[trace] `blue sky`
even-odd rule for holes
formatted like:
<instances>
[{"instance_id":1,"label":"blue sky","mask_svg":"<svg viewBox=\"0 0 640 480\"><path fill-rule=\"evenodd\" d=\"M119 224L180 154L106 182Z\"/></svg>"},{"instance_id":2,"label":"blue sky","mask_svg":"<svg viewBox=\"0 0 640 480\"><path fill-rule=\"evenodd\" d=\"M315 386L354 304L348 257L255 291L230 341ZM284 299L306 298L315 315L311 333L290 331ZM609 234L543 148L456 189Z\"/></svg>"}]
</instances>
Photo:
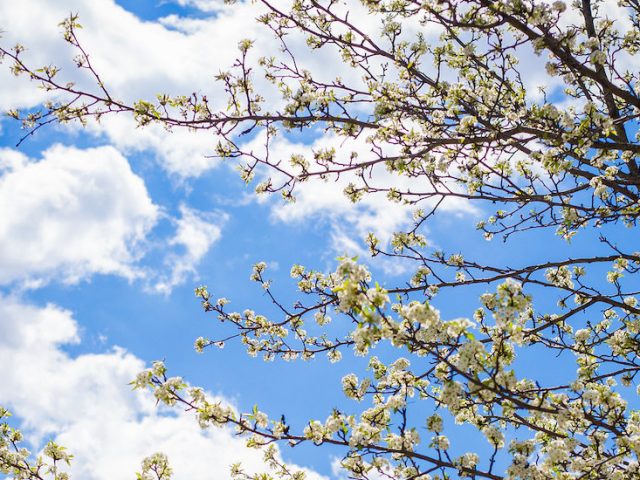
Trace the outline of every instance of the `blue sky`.
<instances>
[{"instance_id":1,"label":"blue sky","mask_svg":"<svg viewBox=\"0 0 640 480\"><path fill-rule=\"evenodd\" d=\"M332 365L322 358L303 364L266 363L247 357L241 345L230 342L224 349L196 354L191 346L198 336L225 336L215 318L202 312L192 289L204 283L215 295L230 298L233 306L277 314L258 286L248 280L252 264L266 260L277 290L288 303L295 299L295 287L288 274L294 262L328 272L342 253L356 253L367 228L386 234L409 223L410 211L392 210L382 197L353 207L340 196L341 184L303 190L295 206L286 206L278 198L256 199L231 166L205 158L216 142L210 134L166 133L159 129L135 130L128 119L118 117L84 130L75 126L45 128L15 148L24 132L8 118L0 122L0 240L5 247L0 263L0 362L9 368L0 369L0 403L12 410L36 448L44 438L57 438L76 454L77 479L128 478L144 455L165 449L181 478L224 478L227 466L236 458L256 467L260 458L227 432L200 432L190 415L158 412L147 395L130 392L127 382L154 359L164 359L171 371L248 411L255 403L274 416L283 413L301 429L309 418L325 419L335 405L349 405L339 394L340 377L364 364L358 359ZM58 24L70 11L79 13L84 28L80 37L118 95L128 100L160 92L209 91L214 73L232 63L239 38L257 38L259 48L268 51L267 33L257 30L244 4L233 14L214 1L98 0L24 0L17 5L0 4L2 41L25 44L30 61L68 65L73 54L60 40ZM460 204L451 206L430 223L426 233L431 244L450 252L512 265L548 259L550 251L559 257L593 250L596 236L583 235L570 245L544 231L524 235L506 245L499 240L485 242L473 226L485 213L476 207ZM12 78L4 67L0 71L0 108L33 108L43 97L29 81ZM331 478L334 450L303 447L283 450L284 458ZM470 317L477 304L475 299L489 287L477 287L461 297L458 291L445 292L434 302L445 318ZM382 284L403 283L403 275L386 262L370 262ZM545 370L542 375L553 376L573 371L571 363L565 369ZM318 139L308 137L290 140L302 147ZM539 305L551 306L556 299L541 295Z\"/></svg>"}]
</instances>

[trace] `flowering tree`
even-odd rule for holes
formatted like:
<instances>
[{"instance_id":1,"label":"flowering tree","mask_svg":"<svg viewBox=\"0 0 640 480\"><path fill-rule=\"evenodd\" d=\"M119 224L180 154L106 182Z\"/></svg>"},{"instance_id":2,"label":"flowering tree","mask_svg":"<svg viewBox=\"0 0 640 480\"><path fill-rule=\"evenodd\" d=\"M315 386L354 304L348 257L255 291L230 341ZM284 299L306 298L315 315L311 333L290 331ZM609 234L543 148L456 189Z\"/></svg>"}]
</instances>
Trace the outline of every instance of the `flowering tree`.
<instances>
[{"instance_id":1,"label":"flowering tree","mask_svg":"<svg viewBox=\"0 0 640 480\"><path fill-rule=\"evenodd\" d=\"M192 410L202 428L233 426L254 446L306 442L343 447L342 465L353 478L602 479L623 479L639 477L640 419L635 389L640 341L640 307L637 300L640 252L626 251L626 238L634 234L640 212L638 63L633 60L640 47L640 4L636 0L553 2L533 1L362 0L355 2L296 0L287 6L262 0L258 21L273 31L282 48L275 56L251 60L252 41L241 42L238 62L216 77L226 91L227 107L218 108L205 95L169 96L127 104L116 99L101 79L79 41L75 16L63 22L65 38L78 52L76 65L94 77L97 89L87 92L63 81L54 66L36 69L22 62L21 47L0 50L17 75L25 75L57 95L39 111L9 112L31 132L53 122L87 121L118 112L132 114L140 126L158 122L168 128L208 129L218 136L217 156L239 160L242 178L260 194L279 191L290 202L308 181L347 179L345 194L355 203L367 195L380 195L415 208L413 226L387 240L369 234L365 240L372 254L412 264L411 276L398 285L382 288L363 263L345 257L331 274L294 265L290 275L296 279L301 298L291 307L280 301L265 273L266 264L257 263L252 274L281 313L273 319L250 310L234 312L202 286L195 291L205 309L234 330L231 336L246 345L248 354L266 359L305 360L324 354L334 363L347 354L369 357L369 372L344 376L342 393L354 401L349 411L333 410L324 420L311 419L302 431L257 409L245 414L207 398L203 391L169 375L160 361L133 381L136 388L151 388L160 402ZM489 213L476 227L488 241L496 235L507 241L534 229L571 241L576 235L599 236L590 256L555 258L552 251L544 262L512 267L428 248L423 230L447 202L464 200ZM463 290L479 283L488 287L476 306L469 305L469 319L444 320L436 309L442 289ZM516 361L526 350L576 364L576 374L549 385ZM298 41L303 37L309 49L331 52L350 74L348 80L305 68ZM274 142L307 132L325 135L328 145L283 159L272 155ZM471 425L486 440L480 456L470 444L452 444L447 435L459 424ZM165 458L160 455L146 460L139 478L163 478L171 473ZM23 474L7 452L13 441L2 441L0 469L24 478L42 478ZM274 476L300 478L277 460L272 448L266 452ZM546 71L546 88L533 92L528 81L532 71ZM373 355L374 346L385 344L396 353L390 362ZM557 307L535 306L533 293L558 298ZM222 339L197 338L196 350L223 343ZM259 138L263 148L248 147L245 138ZM69 458L52 445L52 461ZM237 465L231 474L240 479L251 478Z\"/></svg>"}]
</instances>

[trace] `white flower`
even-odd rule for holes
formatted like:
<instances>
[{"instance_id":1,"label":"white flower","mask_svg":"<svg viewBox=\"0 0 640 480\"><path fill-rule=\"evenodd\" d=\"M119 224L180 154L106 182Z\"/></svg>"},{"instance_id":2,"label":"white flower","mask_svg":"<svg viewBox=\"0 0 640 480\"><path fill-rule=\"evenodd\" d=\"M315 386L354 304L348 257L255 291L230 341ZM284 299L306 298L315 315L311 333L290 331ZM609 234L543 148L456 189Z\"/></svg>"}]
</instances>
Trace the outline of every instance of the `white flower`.
<instances>
[{"instance_id":1,"label":"white flower","mask_svg":"<svg viewBox=\"0 0 640 480\"><path fill-rule=\"evenodd\" d=\"M324 436L324 427L318 420L312 420L305 428L303 433L304 433L305 438L311 439L314 443L319 444L323 442Z\"/></svg>"},{"instance_id":2,"label":"white flower","mask_svg":"<svg viewBox=\"0 0 640 480\"><path fill-rule=\"evenodd\" d=\"M565 2L557 0L559 1L553 1L552 8L555 10L561 13L565 11L566 10L566 6Z\"/></svg>"},{"instance_id":3,"label":"white flower","mask_svg":"<svg viewBox=\"0 0 640 480\"><path fill-rule=\"evenodd\" d=\"M591 333L589 329L580 329L575 332L574 336L577 343L585 343L588 339L590 337L590 333Z\"/></svg>"},{"instance_id":4,"label":"white flower","mask_svg":"<svg viewBox=\"0 0 640 480\"><path fill-rule=\"evenodd\" d=\"M475 116L466 116L464 117L463 117L459 124L458 128L458 132L463 133L470 131L472 127L476 124L478 120Z\"/></svg>"},{"instance_id":5,"label":"white flower","mask_svg":"<svg viewBox=\"0 0 640 480\"><path fill-rule=\"evenodd\" d=\"M434 436L432 439L432 445L436 448L440 450L445 450L449 449L450 445L450 443L447 437L443 435L437 435L439 436Z\"/></svg>"},{"instance_id":6,"label":"white flower","mask_svg":"<svg viewBox=\"0 0 640 480\"><path fill-rule=\"evenodd\" d=\"M551 268L547 269L545 275L546 279L554 285L558 287L567 288L573 288L572 273L570 269L566 266L561 266L557 268Z\"/></svg>"},{"instance_id":7,"label":"white flower","mask_svg":"<svg viewBox=\"0 0 640 480\"><path fill-rule=\"evenodd\" d=\"M443 428L443 424L441 416L437 414L435 414L427 418L426 426L429 431L437 432L441 432Z\"/></svg>"}]
</instances>

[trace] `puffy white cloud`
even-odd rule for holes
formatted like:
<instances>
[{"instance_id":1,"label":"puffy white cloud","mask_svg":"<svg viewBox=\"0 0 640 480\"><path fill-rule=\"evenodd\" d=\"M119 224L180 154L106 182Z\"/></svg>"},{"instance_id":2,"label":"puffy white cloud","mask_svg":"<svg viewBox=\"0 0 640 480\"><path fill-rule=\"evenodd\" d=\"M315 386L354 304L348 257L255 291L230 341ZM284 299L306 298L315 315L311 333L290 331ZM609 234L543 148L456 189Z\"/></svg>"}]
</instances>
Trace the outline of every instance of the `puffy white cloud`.
<instances>
[{"instance_id":1,"label":"puffy white cloud","mask_svg":"<svg viewBox=\"0 0 640 480\"><path fill-rule=\"evenodd\" d=\"M247 31L232 22L237 19L247 25L254 21L252 15L236 15L237 9L228 9L221 15L204 22L197 32L189 34L175 28L170 29L155 21L145 21L120 6L113 0L25 0L19 9L5 3L0 4L0 14L3 21L3 46L18 42L28 48L23 57L32 65L54 64L64 66L66 70L61 74L85 87L92 86L96 89L95 81L87 71L81 74L73 67L72 59L76 52L63 40L59 23L72 12L77 13L83 29L78 31L78 35L94 66L116 97L129 101L159 93L167 89L173 94L187 94L210 86L218 70L229 65L236 56L235 45ZM10 75L7 68L2 68L3 80ZM38 28L33 28L34 21L38 21Z\"/></svg>"},{"instance_id":2,"label":"puffy white cloud","mask_svg":"<svg viewBox=\"0 0 640 480\"><path fill-rule=\"evenodd\" d=\"M164 264L170 269L168 274L159 278L153 286L153 290L162 293L169 293L173 287L185 281L188 275L197 275L196 267L210 248L221 236L221 227L228 218L228 215L222 212L201 212L190 208L182 204L180 208L181 217L175 221L176 225L176 233L168 242L168 246L179 246L183 252L168 255Z\"/></svg>"},{"instance_id":3,"label":"puffy white cloud","mask_svg":"<svg viewBox=\"0 0 640 480\"><path fill-rule=\"evenodd\" d=\"M112 147L81 149L59 145L55 145L42 153L42 158L37 161L11 149L0 149L0 242L4 246L0 251L0 285L15 282L47 282L52 276L71 284L94 273L115 274L130 278L138 276L135 264L142 254L143 240L156 222L158 209L151 200L142 179L133 173L125 157Z\"/></svg>"},{"instance_id":4,"label":"puffy white cloud","mask_svg":"<svg viewBox=\"0 0 640 480\"><path fill-rule=\"evenodd\" d=\"M196 177L220 164L220 160L211 156L216 141L214 136L207 131L193 132L183 129L177 129L169 133L162 127L158 125L150 125L143 128L137 128L134 119L126 115L106 117L99 125L95 124L88 125L88 130L97 135L104 135L109 142L127 155L144 152L152 152L156 160L169 174L174 175L180 180L187 177Z\"/></svg>"},{"instance_id":5,"label":"puffy white cloud","mask_svg":"<svg viewBox=\"0 0 640 480\"><path fill-rule=\"evenodd\" d=\"M0 28L4 31L2 43L8 45L19 42L29 47L25 57L31 65L57 64L63 67L62 77L78 82L84 88L96 88L94 79L77 73L71 61L74 52L63 43L57 23L70 11L78 12L85 28L80 33L81 41L91 56L92 62L115 97L130 101L142 98L152 99L156 93L185 94L196 92L206 93L213 108L224 107L226 101L220 85L214 82L213 76L231 65L237 56L236 44L246 36L255 41L253 60L260 56L278 54L278 45L267 28L260 27L255 20L264 8L251 2L240 2L232 6L224 5L221 0L172 0L178 4L212 14L204 18L190 18L173 15L154 21L144 21L124 9L113 0L24 0L18 9L10 2L0 2ZM169 135L159 127L135 131L130 118L106 121L93 131L102 133L120 149L153 151L167 171L185 177L199 175L219 163L207 157L216 141L206 132L198 133L183 131ZM327 80L334 76L341 76L349 85L360 83L361 72L346 66L332 46L309 54L304 36L292 33L287 38L300 66ZM43 92L25 79L15 79L4 66L0 71L0 83L8 88L0 89L0 108L31 107L43 100ZM532 100L538 101L543 98L538 86L545 86L550 92L560 86L561 79L548 76L543 66L547 59L538 57L528 48L519 48L518 53L522 74ZM380 27L379 20L356 1L346 5L362 30L375 37ZM612 0L607 0L602 7L602 13L617 19L623 31L629 28L628 14ZM413 18L403 20L409 37L419 31L428 35L428 39L436 39L440 30L433 25L426 29ZM570 9L564 14L565 22L577 21L578 10ZM620 59L627 67L633 59L625 57ZM258 78L256 82L261 90L268 87ZM276 102L275 95L266 95L268 102Z\"/></svg>"},{"instance_id":6,"label":"puffy white cloud","mask_svg":"<svg viewBox=\"0 0 640 480\"><path fill-rule=\"evenodd\" d=\"M223 0L173 0L173 4L174 3L183 7L190 7L195 8L204 12L216 12L223 8L224 4Z\"/></svg>"},{"instance_id":7,"label":"puffy white cloud","mask_svg":"<svg viewBox=\"0 0 640 480\"><path fill-rule=\"evenodd\" d=\"M79 343L78 326L71 313L54 305L42 307L26 304L15 298L3 296L0 300L0 383L0 404L12 410L19 419L29 438L37 444L51 438L64 445L75 455L71 471L73 477L89 480L122 480L132 478L143 457L160 450L168 455L175 471L175 479L196 479L227 478L230 464L240 460L250 472L263 469L261 455L257 450L244 448L244 441L226 429L201 430L192 414L179 411L175 413L159 412L150 393L131 390L128 384L144 366L144 361L118 347L103 353L84 354L73 357L64 351L65 345ZM323 478L310 471L312 480Z\"/></svg>"},{"instance_id":8,"label":"puffy white cloud","mask_svg":"<svg viewBox=\"0 0 640 480\"><path fill-rule=\"evenodd\" d=\"M23 56L27 64L35 67L53 64L61 66L60 81L74 81L81 89L96 90L96 82L87 71L77 71L71 60L76 53L63 41L58 24L70 11L78 13L83 27L78 34L85 50L89 52L92 64L114 97L130 102L143 98L152 101L157 93L189 95L193 92L206 94L213 109L225 109L227 101L221 82L214 82L214 76L232 65L238 56L237 43L248 37L256 43L250 55L253 62L260 57L278 54L279 45L268 28L258 25L255 19L265 8L252 2L242 2L228 7L217 0L177 0L182 6L192 6L215 14L205 18L190 18L173 15L153 21L144 21L122 8L113 0L25 0L18 9L0 1L0 27L4 30L2 44L7 46L18 42L28 47ZM177 129L170 134L158 126L136 129L133 120L124 114L103 118L100 125L89 123L90 131L105 138L123 152L151 151L169 173L182 177L196 176L218 165L218 161L208 157L217 141L208 131L195 132ZM340 54L329 48L309 54L304 35L288 35L292 50L298 57L299 66L326 76L325 80L338 76L349 82L361 82L361 73L336 60ZM0 91L0 109L36 107L45 98L43 92L25 78L14 78L4 65L0 70L0 83L11 87ZM274 90L274 95L266 95L270 108L280 100L272 86L258 75L255 82L261 92ZM369 21L368 26L375 30L377 23ZM328 63L335 65L331 70L325 68ZM36 21L39 28L32 28Z\"/></svg>"},{"instance_id":9,"label":"puffy white cloud","mask_svg":"<svg viewBox=\"0 0 640 480\"><path fill-rule=\"evenodd\" d=\"M27 64L36 67L53 64L62 67L60 78L74 82L83 89L96 90L96 81L85 71L79 72L71 60L76 53L63 40L58 23L71 12L78 13L83 27L78 34L96 69L114 97L129 102L143 98L153 100L157 93L189 95L193 92L207 93L212 104L223 108L226 104L221 85L213 80L218 71L229 68L237 56L237 43L249 35L261 48L268 49L271 42L267 29L254 29L255 19L259 12L255 5L243 4L224 8L214 17L199 20L175 17L153 22L142 20L110 0L25 0L19 8L0 1L0 26L3 31L2 43L6 47L18 42L28 47L23 56ZM133 120L126 116L105 117L100 125L90 124L91 132L103 136L122 151L152 151L169 173L184 177L198 175L218 164L216 160L207 158L216 142L210 133L178 130L170 134L158 126L136 130ZM0 109L36 107L45 98L43 91L25 77L15 78L10 73L7 65L0 67L0 84L9 88L0 89ZM204 5L216 3L198 1Z\"/></svg>"},{"instance_id":10,"label":"puffy white cloud","mask_svg":"<svg viewBox=\"0 0 640 480\"><path fill-rule=\"evenodd\" d=\"M346 186L351 182L363 185L353 172L345 172L338 178L329 175L326 182L315 177L298 186L294 193L296 201L285 205L277 199L271 203L273 219L287 223L326 221L331 229L331 238L335 252L362 255L368 255L360 242L368 232L373 232L383 242L390 240L392 234L409 225L412 221L413 211L418 207L427 210L439 201L438 197L421 202L417 207L389 201L384 192L366 194L358 203L352 203L343 193ZM326 135L317 139L310 145L295 143L279 138L271 144L271 160L286 162L294 154L304 155L308 160L312 150L335 148L339 162L345 163L352 152L356 152L361 163L375 158L371 145L362 138L347 141ZM432 191L423 179L396 175L387 171L384 165L377 165L372 175L366 178L369 186L383 188L395 187L399 189L426 193ZM478 209L467 200L450 197L438 207L440 211L449 215L477 215ZM386 270L398 273L399 262L393 261ZM257 137L253 144L257 152L263 140ZM392 150L385 153L392 156Z\"/></svg>"}]
</instances>

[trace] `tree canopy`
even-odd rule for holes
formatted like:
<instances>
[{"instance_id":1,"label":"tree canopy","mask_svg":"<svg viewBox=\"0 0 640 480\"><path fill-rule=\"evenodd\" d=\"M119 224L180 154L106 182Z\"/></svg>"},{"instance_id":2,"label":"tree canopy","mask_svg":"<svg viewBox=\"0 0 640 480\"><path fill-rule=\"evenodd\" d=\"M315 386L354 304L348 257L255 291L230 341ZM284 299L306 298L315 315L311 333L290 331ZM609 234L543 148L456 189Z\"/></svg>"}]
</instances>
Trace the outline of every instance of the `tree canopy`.
<instances>
[{"instance_id":1,"label":"tree canopy","mask_svg":"<svg viewBox=\"0 0 640 480\"><path fill-rule=\"evenodd\" d=\"M256 1L257 22L270 29L282 48L271 56L254 59L252 40L240 42L237 62L215 76L224 93L218 99L201 92L176 96L162 94L130 104L119 100L93 66L81 42L79 19L72 14L63 24L65 38L76 51L75 64L93 78L95 89L85 89L66 82L56 66L37 68L22 61L22 46L0 49L9 67L52 93L52 100L37 111L9 112L31 133L51 123L99 121L104 115L131 114L140 127L156 122L170 129L210 130L215 136L215 155L238 162L241 177L260 194L279 192L289 202L312 181L345 181L345 195L354 202L377 195L414 209L414 224L386 239L370 233L365 240L372 259L343 257L331 273L293 265L299 296L292 306L280 300L263 263L256 264L251 277L275 304L270 315L228 308L229 301L200 286L195 291L205 311L215 314L228 333L196 339L197 351L239 340L251 355L270 360L308 360L323 354L333 363L348 355L368 357L368 370L344 376L341 391L351 402L349 411L336 410L296 431L279 412L239 412L213 400L158 362L134 379L135 388L151 388L159 402L190 410L203 428L232 426L254 446L309 443L342 447L342 466L352 478L623 479L639 477L640 417L636 390L640 341L639 252L632 249L640 212L638 119L640 112L637 53L640 47L640 4L636 0L606 1L363 0L359 2L296 0L289 2ZM514 246L508 263L432 248L425 233L432 217L446 214L450 202L464 202L482 212L477 238ZM582 236L595 239L589 255L560 255L552 249L543 261L523 265L517 247L522 238L560 237L570 244ZM0 469L19 478L44 478L17 446L15 431L5 425L0 442ZM574 366L573 375L559 375L554 383L518 359L538 356ZM438 311L438 295L446 289L457 291L468 307L468 318L444 319ZM407 265L407 278L394 285L369 273L376 256ZM284 157L273 147L281 138L323 138L321 145ZM165 478L171 471L162 455L146 460L139 478ZM307 62L307 48L330 54L341 76ZM447 435L463 424L477 432L466 445L451 443ZM271 476L299 478L267 450ZM69 458L56 444L48 448L54 462ZM486 290L475 303L469 294L479 286ZM231 473L238 479L251 477L238 466ZM47 470L59 479L55 465Z\"/></svg>"}]
</instances>

